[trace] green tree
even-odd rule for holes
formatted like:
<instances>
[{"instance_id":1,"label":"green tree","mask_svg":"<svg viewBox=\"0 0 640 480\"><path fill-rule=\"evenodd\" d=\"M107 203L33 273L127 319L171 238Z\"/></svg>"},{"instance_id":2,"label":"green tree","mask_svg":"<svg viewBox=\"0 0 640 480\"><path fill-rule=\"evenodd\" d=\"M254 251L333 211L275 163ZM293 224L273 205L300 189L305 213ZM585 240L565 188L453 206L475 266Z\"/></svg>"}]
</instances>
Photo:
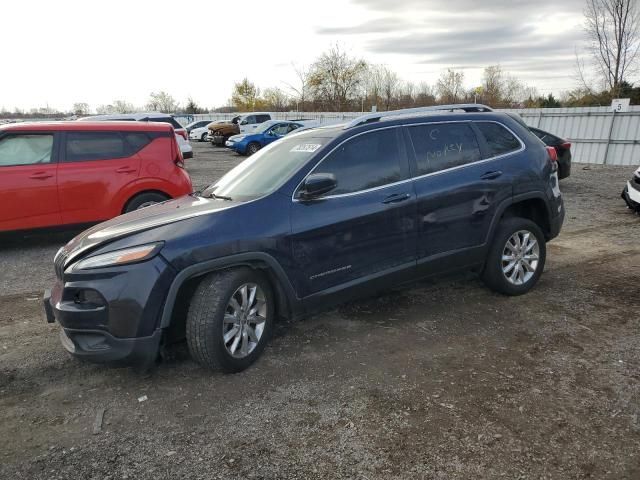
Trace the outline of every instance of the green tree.
<instances>
[{"instance_id":1,"label":"green tree","mask_svg":"<svg viewBox=\"0 0 640 480\"><path fill-rule=\"evenodd\" d=\"M250 111L259 108L259 102L257 101L260 94L260 91L255 84L250 81L246 77L241 81L234 84L231 102L237 111Z\"/></svg>"}]
</instances>

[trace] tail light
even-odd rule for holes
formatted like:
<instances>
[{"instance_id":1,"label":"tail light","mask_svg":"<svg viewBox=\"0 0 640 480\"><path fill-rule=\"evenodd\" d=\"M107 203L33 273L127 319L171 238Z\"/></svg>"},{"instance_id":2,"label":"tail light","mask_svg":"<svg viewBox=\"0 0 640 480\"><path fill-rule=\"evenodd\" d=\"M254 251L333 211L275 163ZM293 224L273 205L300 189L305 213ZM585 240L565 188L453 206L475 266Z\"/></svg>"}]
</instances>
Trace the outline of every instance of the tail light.
<instances>
[{"instance_id":1,"label":"tail light","mask_svg":"<svg viewBox=\"0 0 640 480\"><path fill-rule=\"evenodd\" d=\"M571 146L571 143L569 142L565 142L560 145L560 148L567 150L570 150Z\"/></svg>"},{"instance_id":2,"label":"tail light","mask_svg":"<svg viewBox=\"0 0 640 480\"><path fill-rule=\"evenodd\" d=\"M172 147L175 156L174 159L174 163L177 167L182 168L184 168L185 164L184 163L184 159L179 145L177 140L174 135L173 137L172 135L173 143Z\"/></svg>"},{"instance_id":3,"label":"tail light","mask_svg":"<svg viewBox=\"0 0 640 480\"><path fill-rule=\"evenodd\" d=\"M179 130L175 132L175 133L181 136L187 141L188 141L188 135L186 131L187 130Z\"/></svg>"},{"instance_id":4,"label":"tail light","mask_svg":"<svg viewBox=\"0 0 640 480\"><path fill-rule=\"evenodd\" d=\"M548 146L544 148L546 148L549 158L549 160L552 166L552 171L554 172L558 170L558 154L555 148L556 147L552 147Z\"/></svg>"}]
</instances>

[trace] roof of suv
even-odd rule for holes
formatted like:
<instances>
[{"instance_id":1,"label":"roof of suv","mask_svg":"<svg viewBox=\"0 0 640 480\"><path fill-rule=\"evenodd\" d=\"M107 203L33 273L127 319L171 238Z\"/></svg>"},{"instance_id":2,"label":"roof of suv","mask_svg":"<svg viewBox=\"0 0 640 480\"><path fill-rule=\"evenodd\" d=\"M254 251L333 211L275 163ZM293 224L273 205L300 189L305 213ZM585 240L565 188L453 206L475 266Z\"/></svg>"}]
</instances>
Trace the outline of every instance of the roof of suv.
<instances>
[{"instance_id":1,"label":"roof of suv","mask_svg":"<svg viewBox=\"0 0 640 480\"><path fill-rule=\"evenodd\" d=\"M401 113L398 110L396 115L383 116L377 120L360 123L356 123L356 119L347 124L339 124L305 129L299 132L293 132L289 136L328 138L348 137L353 134L386 127L424 123L426 121L466 121L470 120L499 121L510 126L514 123L528 129L526 125L521 119L507 113L491 111L465 112L436 110L430 111Z\"/></svg>"},{"instance_id":2,"label":"roof of suv","mask_svg":"<svg viewBox=\"0 0 640 480\"><path fill-rule=\"evenodd\" d=\"M136 113L112 114L106 114L90 116L79 119L78 121L92 121L99 120L120 119L127 119L138 120L146 118L160 118L173 117L173 115L159 112L140 112Z\"/></svg>"},{"instance_id":3,"label":"roof of suv","mask_svg":"<svg viewBox=\"0 0 640 480\"><path fill-rule=\"evenodd\" d=\"M64 131L68 130L81 131L118 131L122 130L131 131L169 131L173 128L169 124L156 122L142 123L125 121L119 122L115 121L111 122L96 122L86 121L82 122L72 121L62 121L58 122L28 122L16 124L8 124L0 126L0 131L38 131L42 130L53 131Z\"/></svg>"}]
</instances>

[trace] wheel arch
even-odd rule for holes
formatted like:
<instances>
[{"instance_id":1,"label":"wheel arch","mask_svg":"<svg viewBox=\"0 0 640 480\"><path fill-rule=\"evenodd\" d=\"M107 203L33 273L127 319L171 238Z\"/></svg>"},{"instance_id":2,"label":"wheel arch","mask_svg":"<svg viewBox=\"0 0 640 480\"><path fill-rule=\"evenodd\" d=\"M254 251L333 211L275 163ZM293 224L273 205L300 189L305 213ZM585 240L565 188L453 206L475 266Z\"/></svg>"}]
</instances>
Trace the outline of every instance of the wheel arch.
<instances>
[{"instance_id":1,"label":"wheel arch","mask_svg":"<svg viewBox=\"0 0 640 480\"><path fill-rule=\"evenodd\" d=\"M211 273L236 267L248 267L259 270L266 275L270 284L274 290L277 316L287 318L293 318L301 314L301 304L286 274L278 262L268 254L261 252L254 252L235 255L203 262L187 267L178 273L170 286L160 319L160 328L167 329L177 322L181 313L186 306L180 303L190 297L193 291L203 276Z\"/></svg>"},{"instance_id":2,"label":"wheel arch","mask_svg":"<svg viewBox=\"0 0 640 480\"><path fill-rule=\"evenodd\" d=\"M551 213L547 199L542 192L532 192L530 193L516 196L503 202L498 208L491 225L490 231L487 240L487 245L493 237L500 221L504 218L519 216L531 220L540 227L547 240L551 237Z\"/></svg>"},{"instance_id":3,"label":"wheel arch","mask_svg":"<svg viewBox=\"0 0 640 480\"><path fill-rule=\"evenodd\" d=\"M120 214L124 214L129 204L137 197L143 194L150 194L148 193L158 194L164 196L168 200L174 197L164 191L157 189L146 189L144 190L137 191L128 197L124 202L121 209Z\"/></svg>"}]
</instances>

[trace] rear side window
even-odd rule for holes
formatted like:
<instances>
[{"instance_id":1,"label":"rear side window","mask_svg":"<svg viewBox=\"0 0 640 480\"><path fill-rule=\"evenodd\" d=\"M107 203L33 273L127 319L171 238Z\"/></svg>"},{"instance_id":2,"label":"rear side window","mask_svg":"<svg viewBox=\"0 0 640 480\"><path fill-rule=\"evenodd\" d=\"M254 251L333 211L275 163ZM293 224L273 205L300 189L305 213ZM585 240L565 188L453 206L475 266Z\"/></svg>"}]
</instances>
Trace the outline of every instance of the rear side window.
<instances>
[{"instance_id":1,"label":"rear side window","mask_svg":"<svg viewBox=\"0 0 640 480\"><path fill-rule=\"evenodd\" d=\"M409 130L416 156L418 175L424 175L475 162L481 159L480 149L474 131L468 123L443 123L410 127Z\"/></svg>"},{"instance_id":2,"label":"rear side window","mask_svg":"<svg viewBox=\"0 0 640 480\"><path fill-rule=\"evenodd\" d=\"M46 164L51 163L53 142L53 135L49 134L40 134L34 135L26 134L24 135L11 135L0 139L0 167L4 166L27 165Z\"/></svg>"},{"instance_id":3,"label":"rear side window","mask_svg":"<svg viewBox=\"0 0 640 480\"><path fill-rule=\"evenodd\" d=\"M483 135L489 148L489 156L492 157L505 154L519 150L521 148L521 144L517 138L508 130L503 126L497 123L489 122L477 122L476 125Z\"/></svg>"},{"instance_id":4,"label":"rear side window","mask_svg":"<svg viewBox=\"0 0 640 480\"><path fill-rule=\"evenodd\" d=\"M534 128L530 128L531 131L547 145L557 145L562 143L561 139L547 132Z\"/></svg>"},{"instance_id":5,"label":"rear side window","mask_svg":"<svg viewBox=\"0 0 640 480\"><path fill-rule=\"evenodd\" d=\"M146 133L142 132L123 132L124 138L129 148L129 154L133 154L139 151L149 144L151 140L150 136Z\"/></svg>"},{"instance_id":6,"label":"rear side window","mask_svg":"<svg viewBox=\"0 0 640 480\"><path fill-rule=\"evenodd\" d=\"M256 123L262 123L271 119L270 116L271 115L267 115L263 114L264 115L257 115L256 118L257 118Z\"/></svg>"},{"instance_id":7,"label":"rear side window","mask_svg":"<svg viewBox=\"0 0 640 480\"><path fill-rule=\"evenodd\" d=\"M352 193L396 182L406 178L403 156L398 142L397 129L385 129L361 135L351 139L341 145L322 161L314 173L333 173L337 180L337 186L329 195Z\"/></svg>"},{"instance_id":8,"label":"rear side window","mask_svg":"<svg viewBox=\"0 0 640 480\"><path fill-rule=\"evenodd\" d=\"M118 132L68 132L66 135L66 162L74 162L122 158L129 155L129 151L122 135Z\"/></svg>"}]
</instances>

